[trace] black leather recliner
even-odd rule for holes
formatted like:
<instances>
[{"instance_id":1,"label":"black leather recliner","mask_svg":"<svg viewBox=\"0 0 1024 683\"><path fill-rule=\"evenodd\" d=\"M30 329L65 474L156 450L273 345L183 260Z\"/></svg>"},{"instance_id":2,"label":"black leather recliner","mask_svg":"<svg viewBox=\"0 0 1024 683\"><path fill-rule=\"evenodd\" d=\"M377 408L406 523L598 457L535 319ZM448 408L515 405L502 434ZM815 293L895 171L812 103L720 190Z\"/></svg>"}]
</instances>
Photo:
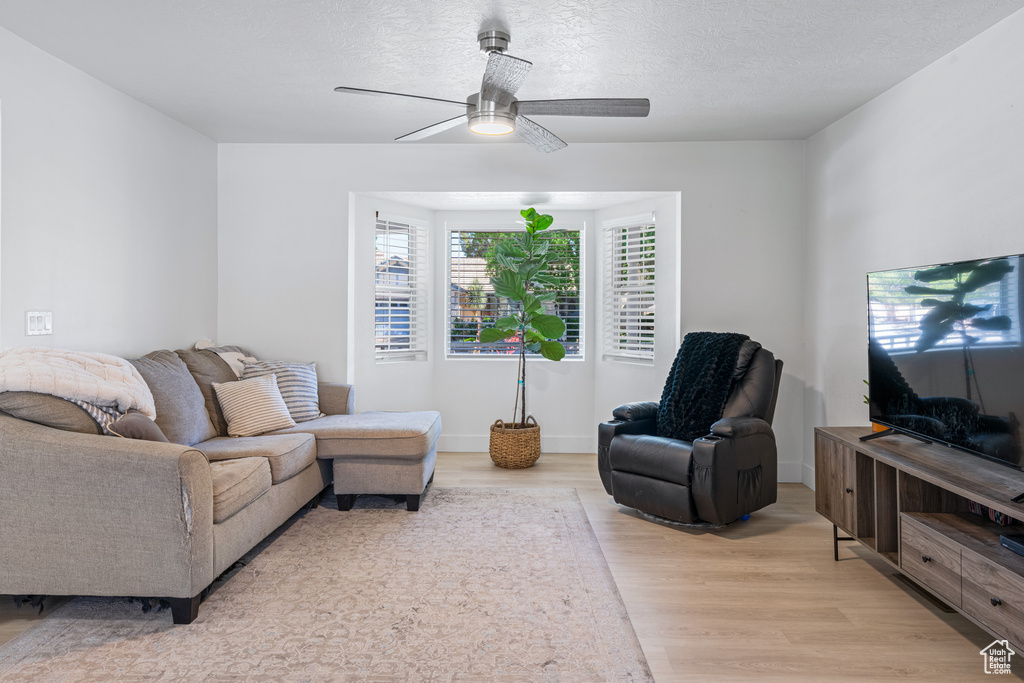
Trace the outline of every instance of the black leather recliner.
<instances>
[{"instance_id":1,"label":"black leather recliner","mask_svg":"<svg viewBox=\"0 0 1024 683\"><path fill-rule=\"evenodd\" d=\"M746 341L741 348L729 395L724 406L723 417L712 425L709 434L690 442L657 436L658 402L628 403L613 410L614 419L599 425L598 467L604 487L617 503L676 522L726 524L775 502L777 498L777 452L774 434L771 428L783 363L755 342Z\"/></svg>"}]
</instances>

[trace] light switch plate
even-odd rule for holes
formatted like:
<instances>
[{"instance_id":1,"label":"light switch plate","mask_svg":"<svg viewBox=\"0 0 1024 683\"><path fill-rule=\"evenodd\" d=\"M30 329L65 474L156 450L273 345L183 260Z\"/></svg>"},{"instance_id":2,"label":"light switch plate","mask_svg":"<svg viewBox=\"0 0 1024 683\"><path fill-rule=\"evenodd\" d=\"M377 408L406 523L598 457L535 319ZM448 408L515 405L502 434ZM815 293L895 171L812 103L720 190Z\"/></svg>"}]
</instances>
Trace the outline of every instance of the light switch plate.
<instances>
[{"instance_id":1,"label":"light switch plate","mask_svg":"<svg viewBox=\"0 0 1024 683\"><path fill-rule=\"evenodd\" d=\"M31 336L52 334L52 312L48 311L30 311L26 313L26 335Z\"/></svg>"}]
</instances>

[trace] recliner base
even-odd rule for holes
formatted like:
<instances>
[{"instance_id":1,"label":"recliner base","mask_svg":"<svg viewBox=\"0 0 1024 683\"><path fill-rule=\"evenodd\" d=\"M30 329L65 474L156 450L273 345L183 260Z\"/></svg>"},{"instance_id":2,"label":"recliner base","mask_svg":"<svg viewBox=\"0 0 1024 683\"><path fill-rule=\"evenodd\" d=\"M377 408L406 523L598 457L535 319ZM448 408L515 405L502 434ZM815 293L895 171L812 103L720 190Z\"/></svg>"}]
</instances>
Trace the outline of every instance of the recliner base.
<instances>
[{"instance_id":1,"label":"recliner base","mask_svg":"<svg viewBox=\"0 0 1024 683\"><path fill-rule=\"evenodd\" d=\"M703 530L716 530L726 528L727 524L719 524L698 520L694 522L679 522L652 514L632 507L640 516L649 521L669 526Z\"/></svg>"}]
</instances>

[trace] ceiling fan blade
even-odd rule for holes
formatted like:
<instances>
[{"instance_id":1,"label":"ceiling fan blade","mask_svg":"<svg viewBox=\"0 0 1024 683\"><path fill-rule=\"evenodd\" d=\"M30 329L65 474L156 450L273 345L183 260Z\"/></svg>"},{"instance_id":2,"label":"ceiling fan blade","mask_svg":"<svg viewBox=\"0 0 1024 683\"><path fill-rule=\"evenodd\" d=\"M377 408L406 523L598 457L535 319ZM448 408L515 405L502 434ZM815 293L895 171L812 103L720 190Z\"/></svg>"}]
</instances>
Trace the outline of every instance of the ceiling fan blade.
<instances>
[{"instance_id":1,"label":"ceiling fan blade","mask_svg":"<svg viewBox=\"0 0 1024 683\"><path fill-rule=\"evenodd\" d=\"M335 92L339 92L360 94L378 96L392 96L425 100L430 101L457 105L463 107L468 107L467 103L444 99L408 94L359 88L340 86L334 89Z\"/></svg>"},{"instance_id":2,"label":"ceiling fan blade","mask_svg":"<svg viewBox=\"0 0 1024 683\"><path fill-rule=\"evenodd\" d=\"M497 52L492 52L489 57L482 83L480 95L481 100L493 102L504 107L512 103L515 94L522 85L532 66L531 62Z\"/></svg>"},{"instance_id":3,"label":"ceiling fan blade","mask_svg":"<svg viewBox=\"0 0 1024 683\"><path fill-rule=\"evenodd\" d=\"M563 148L568 145L548 130L520 114L516 119L515 133L535 149L543 153L550 153Z\"/></svg>"},{"instance_id":4,"label":"ceiling fan blade","mask_svg":"<svg viewBox=\"0 0 1024 683\"><path fill-rule=\"evenodd\" d=\"M604 117L647 117L650 110L650 101L645 98L607 98L605 99L567 99L520 101L516 103L519 114L527 115L599 116Z\"/></svg>"},{"instance_id":5,"label":"ceiling fan blade","mask_svg":"<svg viewBox=\"0 0 1024 683\"><path fill-rule=\"evenodd\" d=\"M468 118L465 114L450 119L439 122L397 138L396 141L411 141L420 140L468 122Z\"/></svg>"}]
</instances>

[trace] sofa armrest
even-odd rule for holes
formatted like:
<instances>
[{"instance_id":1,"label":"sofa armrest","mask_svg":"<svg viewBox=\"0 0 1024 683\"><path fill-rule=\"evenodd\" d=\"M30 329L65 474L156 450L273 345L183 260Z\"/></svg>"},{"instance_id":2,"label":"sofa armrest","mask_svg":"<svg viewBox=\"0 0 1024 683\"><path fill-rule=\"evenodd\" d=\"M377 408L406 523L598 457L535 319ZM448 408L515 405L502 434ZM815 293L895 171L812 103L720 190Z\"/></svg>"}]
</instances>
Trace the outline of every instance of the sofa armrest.
<instances>
[{"instance_id":1,"label":"sofa armrest","mask_svg":"<svg viewBox=\"0 0 1024 683\"><path fill-rule=\"evenodd\" d=\"M187 446L62 431L0 414L0 559L0 593L55 595L115 595L188 598L198 594L213 581L213 494L210 467L203 453Z\"/></svg>"},{"instance_id":2,"label":"sofa armrest","mask_svg":"<svg viewBox=\"0 0 1024 683\"><path fill-rule=\"evenodd\" d=\"M614 409L612 413L615 420L628 421L635 421L656 419L659 407L659 402L633 402L620 405Z\"/></svg>"},{"instance_id":3,"label":"sofa armrest","mask_svg":"<svg viewBox=\"0 0 1024 683\"><path fill-rule=\"evenodd\" d=\"M325 382L318 382L318 391L319 403L321 412L327 415L343 415L354 414L354 387L348 384Z\"/></svg>"}]
</instances>

